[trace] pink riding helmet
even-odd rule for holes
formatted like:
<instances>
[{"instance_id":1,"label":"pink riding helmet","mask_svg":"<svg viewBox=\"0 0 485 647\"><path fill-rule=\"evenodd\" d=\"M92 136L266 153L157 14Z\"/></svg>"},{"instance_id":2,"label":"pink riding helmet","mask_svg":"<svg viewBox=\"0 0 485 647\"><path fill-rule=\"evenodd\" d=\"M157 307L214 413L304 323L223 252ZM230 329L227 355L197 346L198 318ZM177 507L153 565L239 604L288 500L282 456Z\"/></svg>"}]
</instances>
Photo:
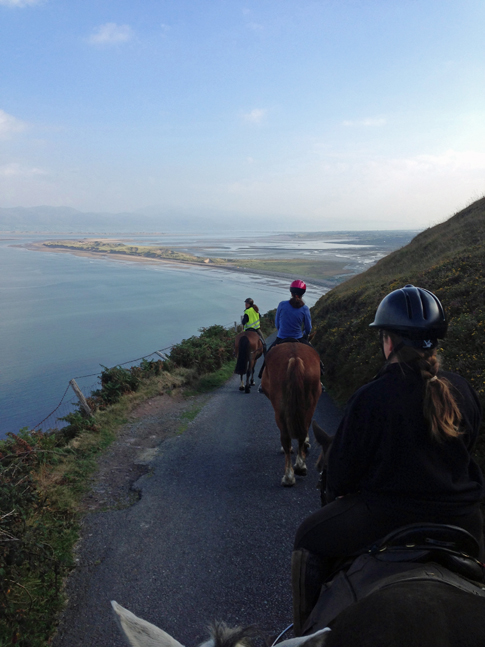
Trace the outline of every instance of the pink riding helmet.
<instances>
[{"instance_id":1,"label":"pink riding helmet","mask_svg":"<svg viewBox=\"0 0 485 647\"><path fill-rule=\"evenodd\" d=\"M291 283L290 290L294 288L304 290L306 291L306 285L303 281L299 280L296 280Z\"/></svg>"}]
</instances>

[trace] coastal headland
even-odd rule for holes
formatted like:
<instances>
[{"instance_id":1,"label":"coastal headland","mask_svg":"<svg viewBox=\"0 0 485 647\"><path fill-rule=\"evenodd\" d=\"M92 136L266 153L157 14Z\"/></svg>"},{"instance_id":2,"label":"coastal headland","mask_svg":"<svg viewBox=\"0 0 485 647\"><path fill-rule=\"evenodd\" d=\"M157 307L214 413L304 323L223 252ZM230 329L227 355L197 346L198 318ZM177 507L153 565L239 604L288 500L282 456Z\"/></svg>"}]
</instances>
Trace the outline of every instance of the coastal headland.
<instances>
[{"instance_id":1,"label":"coastal headland","mask_svg":"<svg viewBox=\"0 0 485 647\"><path fill-rule=\"evenodd\" d=\"M275 278L290 279L296 276L315 285L330 288L355 274L355 270L348 267L348 259L315 260L295 259L231 259L207 257L178 251L171 248L143 245L128 245L117 239L109 238L95 238L79 240L56 240L33 242L22 246L30 250L54 253L68 253L79 256L94 258L102 257L108 260L149 264L165 264L171 266L189 266L210 268L242 273L250 273Z\"/></svg>"}]
</instances>

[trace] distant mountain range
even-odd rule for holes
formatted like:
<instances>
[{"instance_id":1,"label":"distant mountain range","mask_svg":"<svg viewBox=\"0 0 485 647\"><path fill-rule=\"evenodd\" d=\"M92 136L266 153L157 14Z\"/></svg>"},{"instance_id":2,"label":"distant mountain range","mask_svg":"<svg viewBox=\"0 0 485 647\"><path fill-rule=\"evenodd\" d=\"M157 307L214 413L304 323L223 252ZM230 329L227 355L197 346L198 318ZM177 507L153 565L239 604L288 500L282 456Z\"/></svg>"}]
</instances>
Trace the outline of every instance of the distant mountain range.
<instances>
[{"instance_id":1,"label":"distant mountain range","mask_svg":"<svg viewBox=\"0 0 485 647\"><path fill-rule=\"evenodd\" d=\"M265 222L257 218L249 218L233 213L216 213L200 210L197 215L179 210L166 210L156 207L150 207L134 212L109 213L103 212L84 212L68 207L37 206L39 207L24 207L0 208L0 231L66 233L109 233L138 232L157 233L162 232L233 231L252 227L258 231L268 231L274 223Z\"/></svg>"}]
</instances>

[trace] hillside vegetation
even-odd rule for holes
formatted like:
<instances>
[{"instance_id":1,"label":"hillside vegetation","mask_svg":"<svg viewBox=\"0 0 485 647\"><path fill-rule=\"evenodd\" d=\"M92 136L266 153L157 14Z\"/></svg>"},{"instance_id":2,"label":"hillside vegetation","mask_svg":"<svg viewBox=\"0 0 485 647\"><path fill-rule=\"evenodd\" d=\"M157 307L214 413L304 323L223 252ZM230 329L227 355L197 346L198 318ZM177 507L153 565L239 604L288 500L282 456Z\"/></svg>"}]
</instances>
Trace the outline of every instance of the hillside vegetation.
<instances>
[{"instance_id":1,"label":"hillside vegetation","mask_svg":"<svg viewBox=\"0 0 485 647\"><path fill-rule=\"evenodd\" d=\"M448 334L440 349L443 367L466 377L473 385L485 407L485 303L485 198L481 198L445 222L419 233L409 244L385 257L374 266L333 289L319 300L312 310L313 320L316 330L314 342L326 367L326 384L336 398L342 403L360 386L370 380L383 363L376 332L368 327L373 320L377 305L386 294L409 283L428 289L435 293L443 303L449 323Z\"/></svg>"}]
</instances>

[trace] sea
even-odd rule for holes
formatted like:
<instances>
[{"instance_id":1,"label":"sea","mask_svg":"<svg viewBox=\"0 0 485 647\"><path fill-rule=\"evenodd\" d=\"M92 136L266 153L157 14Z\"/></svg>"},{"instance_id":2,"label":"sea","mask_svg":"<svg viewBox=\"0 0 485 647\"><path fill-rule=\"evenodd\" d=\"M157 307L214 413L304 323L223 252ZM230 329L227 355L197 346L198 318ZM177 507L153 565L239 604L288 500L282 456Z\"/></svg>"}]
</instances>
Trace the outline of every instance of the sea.
<instances>
[{"instance_id":1,"label":"sea","mask_svg":"<svg viewBox=\"0 0 485 647\"><path fill-rule=\"evenodd\" d=\"M76 406L77 400L68 383L74 377L86 395L97 388L102 367L138 364L141 358L158 359L154 351L168 352L171 345L198 333L200 329L217 323L228 327L240 322L246 297L252 298L263 313L276 307L280 300L289 298L287 278L231 271L204 266L148 263L78 256L72 254L32 251L25 245L43 240L81 238L64 234L17 234L1 233L0 238L0 438L25 427L45 429L66 424L58 420ZM120 235L119 239L136 244L164 245L204 256L232 258L317 258L340 259L354 273L364 270L392 250L409 242L416 232L351 232L312 235L307 238L273 233L253 235L232 232L225 234ZM311 307L329 288L309 282L305 302Z\"/></svg>"}]
</instances>

